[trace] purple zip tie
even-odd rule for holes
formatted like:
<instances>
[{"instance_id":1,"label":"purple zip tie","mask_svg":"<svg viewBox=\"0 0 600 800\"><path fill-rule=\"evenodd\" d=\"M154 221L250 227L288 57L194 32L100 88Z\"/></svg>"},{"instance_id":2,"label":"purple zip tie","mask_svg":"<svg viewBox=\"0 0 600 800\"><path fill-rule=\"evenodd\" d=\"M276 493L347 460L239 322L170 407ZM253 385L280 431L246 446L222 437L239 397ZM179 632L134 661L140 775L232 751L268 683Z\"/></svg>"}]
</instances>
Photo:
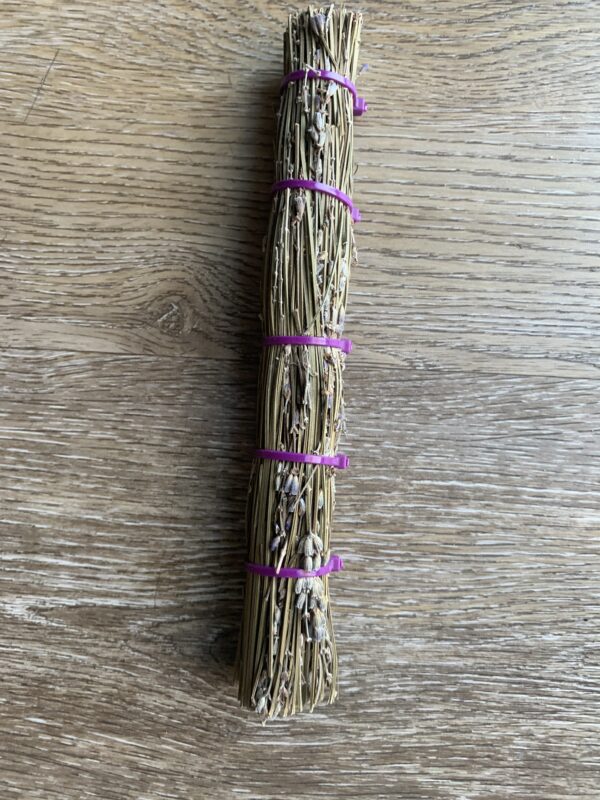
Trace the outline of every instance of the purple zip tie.
<instances>
[{"instance_id":1,"label":"purple zip tie","mask_svg":"<svg viewBox=\"0 0 600 800\"><path fill-rule=\"evenodd\" d=\"M336 72L327 70L319 69L305 68L307 69L294 71L286 75L281 81L280 88L282 90L291 82L303 80L306 78L313 79L321 78L335 82L350 91L353 97L353 112L354 116L360 116L368 110L368 106L364 99L358 96L356 88L353 82L349 79Z\"/></svg>"},{"instance_id":2,"label":"purple zip tie","mask_svg":"<svg viewBox=\"0 0 600 800\"><path fill-rule=\"evenodd\" d=\"M349 465L349 459L347 455L342 453L332 456L291 452L279 450L256 449L253 454L257 458L281 461L330 466L340 469L346 469Z\"/></svg>"},{"instance_id":3,"label":"purple zip tie","mask_svg":"<svg viewBox=\"0 0 600 800\"><path fill-rule=\"evenodd\" d=\"M286 189L307 189L321 192L329 195L337 199L346 205L350 209L352 221L357 222L361 220L361 216L358 208L354 206L350 197L340 190L328 184L316 181L305 179L289 179L275 182L270 189L273 194Z\"/></svg>"},{"instance_id":4,"label":"purple zip tie","mask_svg":"<svg viewBox=\"0 0 600 800\"><path fill-rule=\"evenodd\" d=\"M333 572L341 571L344 567L343 559L338 555L332 553L327 563L318 569L309 571L296 568L284 567L277 568L272 566L262 565L250 562L245 562L245 567L246 571L266 577L289 578L299 578L318 577Z\"/></svg>"},{"instance_id":5,"label":"purple zip tie","mask_svg":"<svg viewBox=\"0 0 600 800\"><path fill-rule=\"evenodd\" d=\"M286 345L313 345L336 348L348 354L352 351L352 342L348 339L342 339L325 337L303 336L299 335L297 336L267 336L263 338L263 346Z\"/></svg>"}]
</instances>

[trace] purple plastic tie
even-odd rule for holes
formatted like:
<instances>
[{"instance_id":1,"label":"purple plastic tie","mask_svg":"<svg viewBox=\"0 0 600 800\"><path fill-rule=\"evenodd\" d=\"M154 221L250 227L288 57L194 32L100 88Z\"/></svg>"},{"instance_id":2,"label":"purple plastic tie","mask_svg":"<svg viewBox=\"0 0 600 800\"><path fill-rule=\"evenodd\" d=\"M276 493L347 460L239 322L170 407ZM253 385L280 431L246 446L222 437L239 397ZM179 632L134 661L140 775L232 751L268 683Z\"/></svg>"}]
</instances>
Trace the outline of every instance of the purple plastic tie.
<instances>
[{"instance_id":1,"label":"purple plastic tie","mask_svg":"<svg viewBox=\"0 0 600 800\"><path fill-rule=\"evenodd\" d=\"M340 469L344 469L348 467L350 462L348 456L342 453L333 456L299 453L279 450L257 449L253 452L256 458L281 461L330 466Z\"/></svg>"},{"instance_id":2,"label":"purple plastic tie","mask_svg":"<svg viewBox=\"0 0 600 800\"><path fill-rule=\"evenodd\" d=\"M326 564L315 570L308 571L296 568L284 567L279 568L272 566L262 565L250 562L245 562L245 567L246 571L266 577L291 578L300 578L317 577L342 570L344 567L343 559L338 555L332 553Z\"/></svg>"},{"instance_id":3,"label":"purple plastic tie","mask_svg":"<svg viewBox=\"0 0 600 800\"><path fill-rule=\"evenodd\" d=\"M286 345L314 345L339 349L346 354L350 353L352 349L352 342L348 339L342 339L336 338L294 335L290 336L268 336L263 338L263 346Z\"/></svg>"},{"instance_id":4,"label":"purple plastic tie","mask_svg":"<svg viewBox=\"0 0 600 800\"><path fill-rule=\"evenodd\" d=\"M358 208L354 206L350 197L340 190L328 184L307 179L289 179L279 181L273 184L270 191L274 194L286 189L307 189L321 192L329 195L337 199L346 205L350 209L352 221L357 222L361 220L361 216Z\"/></svg>"},{"instance_id":5,"label":"purple plastic tie","mask_svg":"<svg viewBox=\"0 0 600 800\"><path fill-rule=\"evenodd\" d=\"M355 84L348 78L336 72L327 70L319 69L305 68L307 69L294 71L286 75L282 80L279 88L283 90L289 83L306 79L316 79L320 78L332 81L342 86L352 93L353 99L353 112L354 116L360 116L368 110L368 106L364 99L358 96Z\"/></svg>"}]
</instances>

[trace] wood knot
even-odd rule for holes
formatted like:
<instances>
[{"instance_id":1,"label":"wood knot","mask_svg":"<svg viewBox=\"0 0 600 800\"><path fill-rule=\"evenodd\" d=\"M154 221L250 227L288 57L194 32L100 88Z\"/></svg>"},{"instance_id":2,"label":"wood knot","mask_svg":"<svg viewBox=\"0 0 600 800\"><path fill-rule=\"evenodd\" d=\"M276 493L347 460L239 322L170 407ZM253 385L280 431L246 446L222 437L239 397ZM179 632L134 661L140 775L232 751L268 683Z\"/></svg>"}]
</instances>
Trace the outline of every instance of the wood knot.
<instances>
[{"instance_id":1,"label":"wood knot","mask_svg":"<svg viewBox=\"0 0 600 800\"><path fill-rule=\"evenodd\" d=\"M152 315L156 324L163 333L173 336L179 336L190 332L194 328L193 311L189 303L179 297L174 299L160 302Z\"/></svg>"}]
</instances>

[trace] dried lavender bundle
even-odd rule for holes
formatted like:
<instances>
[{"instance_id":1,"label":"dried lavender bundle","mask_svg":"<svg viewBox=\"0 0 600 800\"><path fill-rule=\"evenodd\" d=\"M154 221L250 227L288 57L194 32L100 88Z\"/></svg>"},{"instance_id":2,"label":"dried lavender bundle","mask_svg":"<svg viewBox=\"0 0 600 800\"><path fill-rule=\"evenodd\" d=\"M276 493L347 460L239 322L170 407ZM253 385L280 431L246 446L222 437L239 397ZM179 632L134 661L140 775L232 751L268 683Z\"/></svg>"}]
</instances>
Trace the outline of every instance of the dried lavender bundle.
<instances>
[{"instance_id":1,"label":"dried lavender bundle","mask_svg":"<svg viewBox=\"0 0 600 800\"><path fill-rule=\"evenodd\" d=\"M338 666L329 599L329 577L283 578L248 573L239 652L239 695L241 703L266 717L285 716L336 698ZM286 189L274 194L266 244L262 294L262 321L265 336L292 335L340 338L343 331L350 270L356 259L352 220L348 208L335 198L312 190ZM345 422L342 383L345 355L337 348L288 344L264 348L260 367L258 448L308 454L335 455ZM316 570L329 559L332 517L335 501L335 469L328 466L255 459L251 473L246 520L248 560L257 564ZM353 98L349 90L328 79L307 78L289 83L282 92L277 117L275 180L308 179L328 184L352 196L353 152ZM292 14L284 37L284 74L308 68L330 70L356 80L362 16L333 7Z\"/></svg>"}]
</instances>

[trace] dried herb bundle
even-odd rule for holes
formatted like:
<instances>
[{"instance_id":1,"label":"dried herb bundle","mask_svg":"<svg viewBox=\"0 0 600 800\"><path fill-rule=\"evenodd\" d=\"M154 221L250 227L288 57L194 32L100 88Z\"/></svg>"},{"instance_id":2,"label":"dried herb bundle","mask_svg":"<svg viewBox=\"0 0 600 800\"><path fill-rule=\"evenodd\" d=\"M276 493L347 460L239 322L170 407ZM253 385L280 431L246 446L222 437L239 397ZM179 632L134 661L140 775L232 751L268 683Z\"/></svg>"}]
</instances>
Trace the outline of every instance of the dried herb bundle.
<instances>
[{"instance_id":1,"label":"dried herb bundle","mask_svg":"<svg viewBox=\"0 0 600 800\"><path fill-rule=\"evenodd\" d=\"M248 573L239 652L239 695L241 703L266 717L291 714L335 699L337 692L337 660L329 600L329 576L285 580ZM340 337L343 331L350 270L356 259L351 213L340 201L320 192L287 189L274 195L267 237L262 292L262 319L265 336L298 335ZM264 347L259 384L258 448L335 455L345 424L342 383L345 356L340 349L300 345ZM332 516L335 503L335 479L332 467L255 459L251 472L246 521L249 561L264 565L317 569L329 559ZM333 185L352 197L353 149L353 105L351 92L333 81L312 78L290 83L281 93L275 147L275 179L306 178ZM332 70L355 81L362 20L361 15L333 7L292 14L284 37L284 73L307 68Z\"/></svg>"}]
</instances>

